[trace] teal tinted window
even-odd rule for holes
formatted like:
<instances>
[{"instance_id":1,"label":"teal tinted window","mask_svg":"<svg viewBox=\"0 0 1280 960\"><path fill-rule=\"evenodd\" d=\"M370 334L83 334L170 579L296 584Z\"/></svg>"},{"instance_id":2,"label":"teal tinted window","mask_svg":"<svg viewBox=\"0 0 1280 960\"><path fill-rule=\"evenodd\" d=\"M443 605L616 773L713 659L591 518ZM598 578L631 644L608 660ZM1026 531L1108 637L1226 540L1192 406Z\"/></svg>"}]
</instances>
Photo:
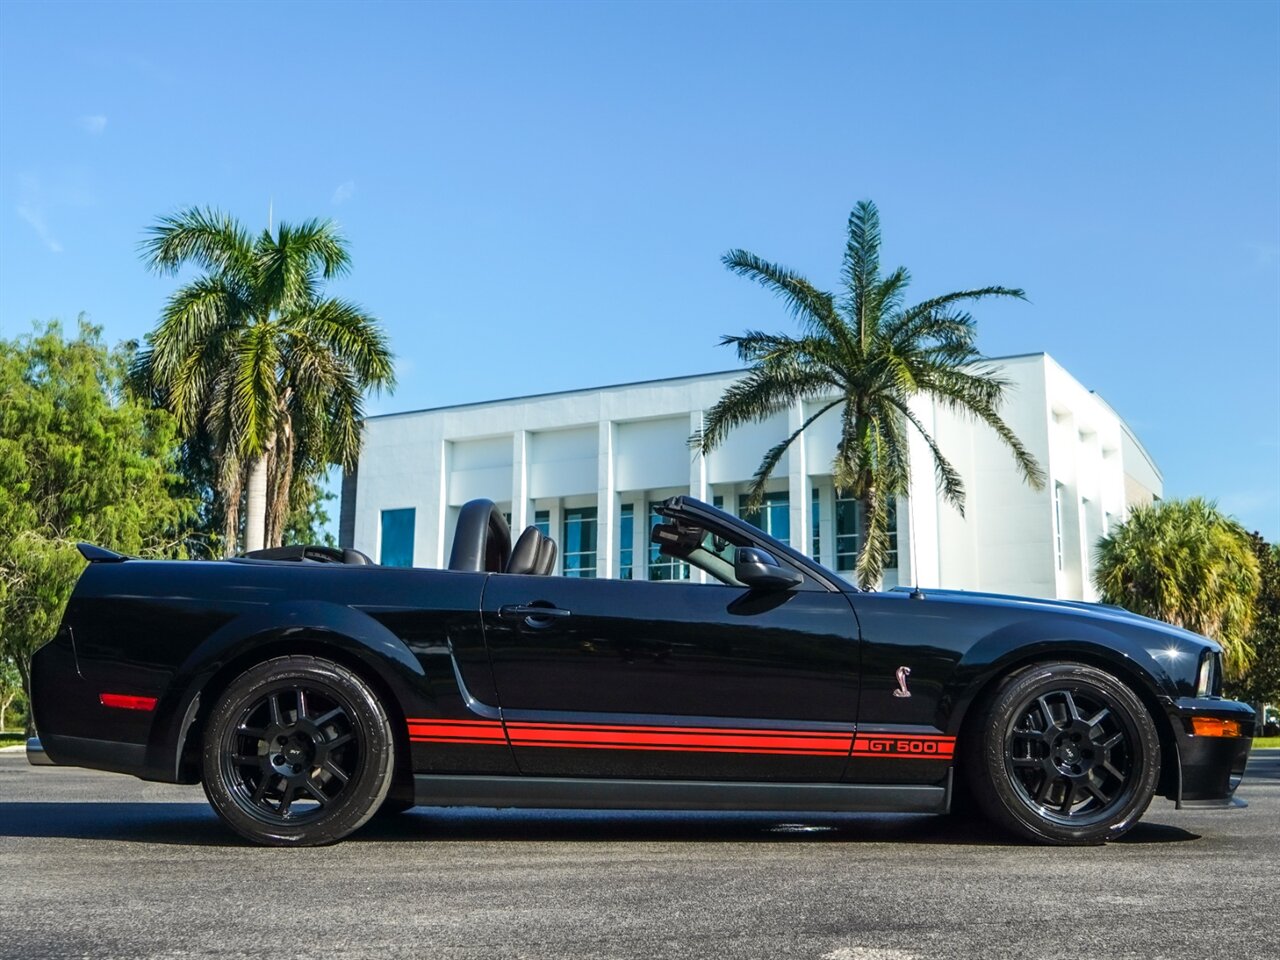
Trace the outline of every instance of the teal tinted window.
<instances>
[{"instance_id":1,"label":"teal tinted window","mask_svg":"<svg viewBox=\"0 0 1280 960\"><path fill-rule=\"evenodd\" d=\"M546 510L537 510L535 514L534 524L543 535L545 537L550 537L550 511Z\"/></svg>"},{"instance_id":2,"label":"teal tinted window","mask_svg":"<svg viewBox=\"0 0 1280 960\"><path fill-rule=\"evenodd\" d=\"M836 567L837 571L849 571L854 569L861 542L861 511L859 503L855 499L838 496L835 505Z\"/></svg>"},{"instance_id":3,"label":"teal tinted window","mask_svg":"<svg viewBox=\"0 0 1280 960\"><path fill-rule=\"evenodd\" d=\"M633 579L634 504L622 504L619 531L619 578L625 580Z\"/></svg>"},{"instance_id":4,"label":"teal tinted window","mask_svg":"<svg viewBox=\"0 0 1280 960\"><path fill-rule=\"evenodd\" d=\"M565 509L564 515L564 534L562 543L563 575L567 577L592 578L596 577L597 559L597 511L595 507Z\"/></svg>"},{"instance_id":5,"label":"teal tinted window","mask_svg":"<svg viewBox=\"0 0 1280 960\"><path fill-rule=\"evenodd\" d=\"M818 488L812 488L812 508L811 519L812 541L812 557L816 562L820 557L820 497Z\"/></svg>"},{"instance_id":6,"label":"teal tinted window","mask_svg":"<svg viewBox=\"0 0 1280 960\"><path fill-rule=\"evenodd\" d=\"M766 494L761 508L753 511L746 509L750 498L746 493L739 496L739 517L783 543L790 543L790 521L789 494L785 490Z\"/></svg>"},{"instance_id":7,"label":"teal tinted window","mask_svg":"<svg viewBox=\"0 0 1280 960\"><path fill-rule=\"evenodd\" d=\"M383 510L381 514L380 563L385 566L400 567L411 567L413 563L415 508L405 508L392 510Z\"/></svg>"}]
</instances>

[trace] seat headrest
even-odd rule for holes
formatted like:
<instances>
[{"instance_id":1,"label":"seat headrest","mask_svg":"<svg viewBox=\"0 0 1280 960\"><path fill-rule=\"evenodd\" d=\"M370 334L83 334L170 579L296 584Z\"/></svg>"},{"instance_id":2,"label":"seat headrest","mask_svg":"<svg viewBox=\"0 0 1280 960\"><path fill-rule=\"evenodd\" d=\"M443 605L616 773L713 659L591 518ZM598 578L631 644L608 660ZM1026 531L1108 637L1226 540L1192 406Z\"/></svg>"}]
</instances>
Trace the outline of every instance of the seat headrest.
<instances>
[{"instance_id":1,"label":"seat headrest","mask_svg":"<svg viewBox=\"0 0 1280 960\"><path fill-rule=\"evenodd\" d=\"M448 566L448 570L479 572L502 572L506 569L511 551L510 531L506 520L493 502L486 499L476 499L461 507Z\"/></svg>"},{"instance_id":2,"label":"seat headrest","mask_svg":"<svg viewBox=\"0 0 1280 960\"><path fill-rule=\"evenodd\" d=\"M539 561L541 556L544 537L536 526L528 526L522 533L512 549L510 558L506 569L506 573L527 575L539 573Z\"/></svg>"},{"instance_id":3,"label":"seat headrest","mask_svg":"<svg viewBox=\"0 0 1280 960\"><path fill-rule=\"evenodd\" d=\"M556 562L557 548L555 541L548 537L543 537L541 541L536 573L545 576L549 576L553 574Z\"/></svg>"}]
</instances>

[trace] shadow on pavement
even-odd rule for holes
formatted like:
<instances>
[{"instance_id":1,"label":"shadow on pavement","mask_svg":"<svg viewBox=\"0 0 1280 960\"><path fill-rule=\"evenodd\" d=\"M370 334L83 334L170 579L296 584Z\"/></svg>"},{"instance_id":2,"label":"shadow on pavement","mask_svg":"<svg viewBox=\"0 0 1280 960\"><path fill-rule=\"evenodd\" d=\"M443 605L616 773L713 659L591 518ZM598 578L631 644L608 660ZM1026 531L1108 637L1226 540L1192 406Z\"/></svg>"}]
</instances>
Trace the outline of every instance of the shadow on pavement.
<instances>
[{"instance_id":1,"label":"shadow on pavement","mask_svg":"<svg viewBox=\"0 0 1280 960\"><path fill-rule=\"evenodd\" d=\"M405 814L376 818L345 842L474 842L497 841L623 842L674 841L784 843L887 843L1017 847L1025 844L981 820L927 815L785 815L537 810L500 810L419 808ZM65 838L195 846L250 846L221 823L205 803L114 802L0 802L0 837ZM1129 845L1193 841L1200 837L1181 828L1142 822L1119 842Z\"/></svg>"}]
</instances>

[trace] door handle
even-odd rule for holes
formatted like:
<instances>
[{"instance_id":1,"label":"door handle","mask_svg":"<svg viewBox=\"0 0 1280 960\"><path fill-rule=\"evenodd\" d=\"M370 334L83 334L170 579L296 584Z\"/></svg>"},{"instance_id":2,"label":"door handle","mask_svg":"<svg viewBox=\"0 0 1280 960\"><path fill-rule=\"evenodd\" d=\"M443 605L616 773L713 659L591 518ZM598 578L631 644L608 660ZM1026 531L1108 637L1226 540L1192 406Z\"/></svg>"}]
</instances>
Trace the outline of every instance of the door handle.
<instances>
[{"instance_id":1,"label":"door handle","mask_svg":"<svg viewBox=\"0 0 1280 960\"><path fill-rule=\"evenodd\" d=\"M526 625L534 628L549 626L554 620L571 616L571 611L537 602L526 604L510 604L501 606L498 612L501 619L523 619Z\"/></svg>"}]
</instances>

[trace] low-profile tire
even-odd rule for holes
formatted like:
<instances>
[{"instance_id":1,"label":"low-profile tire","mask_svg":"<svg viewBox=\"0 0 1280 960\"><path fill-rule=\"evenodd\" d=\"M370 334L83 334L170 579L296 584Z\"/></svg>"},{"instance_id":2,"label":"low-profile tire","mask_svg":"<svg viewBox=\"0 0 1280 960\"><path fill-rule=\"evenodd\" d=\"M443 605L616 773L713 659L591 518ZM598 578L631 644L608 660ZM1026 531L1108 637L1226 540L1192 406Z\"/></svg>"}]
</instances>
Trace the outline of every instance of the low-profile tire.
<instances>
[{"instance_id":1,"label":"low-profile tire","mask_svg":"<svg viewBox=\"0 0 1280 960\"><path fill-rule=\"evenodd\" d=\"M963 771L976 802L990 820L1026 838L1055 845L1093 845L1120 837L1137 823L1152 799L1160 771L1160 740L1146 706L1129 687L1107 672L1086 664L1060 662L1037 665L1008 677L981 709L962 756Z\"/></svg>"},{"instance_id":2,"label":"low-profile tire","mask_svg":"<svg viewBox=\"0 0 1280 960\"><path fill-rule=\"evenodd\" d=\"M393 779L394 741L386 712L369 686L357 674L334 662L310 656L287 656L266 661L247 670L227 687L212 711L205 728L202 762L204 791L212 807L230 828L255 843L276 846L313 846L334 843L366 823L385 802Z\"/></svg>"}]
</instances>

